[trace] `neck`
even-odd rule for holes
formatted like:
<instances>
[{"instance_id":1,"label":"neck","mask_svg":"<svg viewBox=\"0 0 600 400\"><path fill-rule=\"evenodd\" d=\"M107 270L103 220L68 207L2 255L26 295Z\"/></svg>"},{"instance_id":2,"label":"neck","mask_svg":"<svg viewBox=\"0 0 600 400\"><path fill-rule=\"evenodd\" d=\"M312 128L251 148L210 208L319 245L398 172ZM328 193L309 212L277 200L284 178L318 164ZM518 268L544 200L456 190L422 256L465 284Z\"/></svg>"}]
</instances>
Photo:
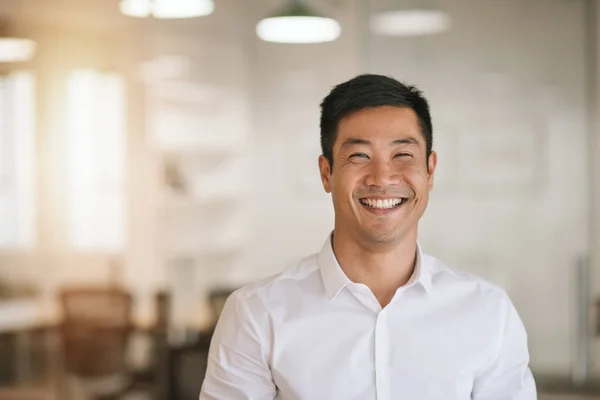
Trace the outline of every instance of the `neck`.
<instances>
[{"instance_id":1,"label":"neck","mask_svg":"<svg viewBox=\"0 0 600 400\"><path fill-rule=\"evenodd\" d=\"M417 231L408 233L400 241L389 244L380 244L366 243L347 234L347 230L334 230L333 243L334 253L340 266L348 278L353 282L366 284L373 293L383 308L390 302L398 288L406 284L409 280L413 273L416 261L417 237Z\"/></svg>"}]
</instances>

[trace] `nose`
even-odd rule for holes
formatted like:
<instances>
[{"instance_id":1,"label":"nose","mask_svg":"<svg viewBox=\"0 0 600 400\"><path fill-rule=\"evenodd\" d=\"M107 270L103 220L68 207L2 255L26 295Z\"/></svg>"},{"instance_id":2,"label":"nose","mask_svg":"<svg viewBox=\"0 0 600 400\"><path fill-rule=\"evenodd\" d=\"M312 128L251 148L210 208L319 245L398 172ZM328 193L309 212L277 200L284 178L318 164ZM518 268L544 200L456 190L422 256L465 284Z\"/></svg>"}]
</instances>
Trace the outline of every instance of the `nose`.
<instances>
[{"instance_id":1,"label":"nose","mask_svg":"<svg viewBox=\"0 0 600 400\"><path fill-rule=\"evenodd\" d=\"M391 185L398 184L400 180L398 172L394 169L390 163L380 160L375 160L370 163L370 168L366 176L365 180L365 184L371 186L377 186L383 188L385 188Z\"/></svg>"}]
</instances>

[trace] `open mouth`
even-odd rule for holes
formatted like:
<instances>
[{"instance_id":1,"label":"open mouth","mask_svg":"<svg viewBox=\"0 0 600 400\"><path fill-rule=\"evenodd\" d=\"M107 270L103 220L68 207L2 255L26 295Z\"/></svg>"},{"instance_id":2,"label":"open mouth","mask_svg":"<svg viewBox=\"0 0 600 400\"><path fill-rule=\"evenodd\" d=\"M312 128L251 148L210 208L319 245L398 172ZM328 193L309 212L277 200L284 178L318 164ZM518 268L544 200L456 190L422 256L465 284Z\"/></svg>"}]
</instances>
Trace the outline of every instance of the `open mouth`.
<instances>
[{"instance_id":1,"label":"open mouth","mask_svg":"<svg viewBox=\"0 0 600 400\"><path fill-rule=\"evenodd\" d=\"M366 207L372 209L380 209L382 210L398 208L406 202L407 198L398 198L380 199L360 198L360 203Z\"/></svg>"}]
</instances>

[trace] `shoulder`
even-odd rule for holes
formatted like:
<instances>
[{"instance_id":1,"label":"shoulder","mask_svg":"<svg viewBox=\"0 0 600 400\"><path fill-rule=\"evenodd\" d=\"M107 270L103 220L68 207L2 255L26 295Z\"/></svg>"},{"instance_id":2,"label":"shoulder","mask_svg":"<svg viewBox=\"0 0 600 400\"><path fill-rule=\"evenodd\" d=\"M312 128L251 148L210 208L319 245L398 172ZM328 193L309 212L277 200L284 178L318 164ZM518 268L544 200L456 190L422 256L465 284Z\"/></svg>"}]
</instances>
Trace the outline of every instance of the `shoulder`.
<instances>
[{"instance_id":1,"label":"shoulder","mask_svg":"<svg viewBox=\"0 0 600 400\"><path fill-rule=\"evenodd\" d=\"M431 283L434 303L445 310L446 315L452 315L475 331L494 339L493 346L497 349L507 329L520 335L526 337L525 329L509 295L506 290L499 285L481 277L457 268L448 266L434 257L427 256L427 265L431 274Z\"/></svg>"},{"instance_id":2,"label":"shoulder","mask_svg":"<svg viewBox=\"0 0 600 400\"><path fill-rule=\"evenodd\" d=\"M481 277L461 269L449 266L435 257L425 254L424 259L431 275L431 282L433 287L443 293L451 294L461 297L468 297L473 300L491 306L504 308L511 306L511 301L505 289L499 285Z\"/></svg>"},{"instance_id":3,"label":"shoulder","mask_svg":"<svg viewBox=\"0 0 600 400\"><path fill-rule=\"evenodd\" d=\"M319 255L313 254L302 259L296 262L281 272L258 281L239 288L231 294L229 300L238 304L243 303L251 307L268 308L273 306L277 303L282 302L287 298L293 297L294 291L298 294L308 291L321 283L319 270L317 260Z\"/></svg>"}]
</instances>

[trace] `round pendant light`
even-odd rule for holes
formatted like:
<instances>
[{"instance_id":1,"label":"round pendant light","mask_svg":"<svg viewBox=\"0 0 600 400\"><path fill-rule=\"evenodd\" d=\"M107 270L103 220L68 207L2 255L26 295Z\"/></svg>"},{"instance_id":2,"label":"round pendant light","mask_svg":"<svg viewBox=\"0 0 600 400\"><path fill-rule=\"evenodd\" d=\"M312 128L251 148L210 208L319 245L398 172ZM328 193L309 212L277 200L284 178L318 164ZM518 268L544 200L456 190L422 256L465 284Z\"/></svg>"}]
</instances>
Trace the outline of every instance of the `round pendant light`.
<instances>
[{"instance_id":1,"label":"round pendant light","mask_svg":"<svg viewBox=\"0 0 600 400\"><path fill-rule=\"evenodd\" d=\"M297 44L302 43L317 43L330 42L335 40L341 35L341 25L334 19L317 14L300 0L291 0L283 10L275 15L263 19L257 24L256 31L257 35L263 40L268 42Z\"/></svg>"},{"instance_id":2,"label":"round pendant light","mask_svg":"<svg viewBox=\"0 0 600 400\"><path fill-rule=\"evenodd\" d=\"M162 19L172 19L191 18L209 15L214 11L214 4L213 0L121 0L119 5L121 13L127 16L141 18L151 17Z\"/></svg>"},{"instance_id":3,"label":"round pendant light","mask_svg":"<svg viewBox=\"0 0 600 400\"><path fill-rule=\"evenodd\" d=\"M121 0L119 7L122 14L131 17L141 18L145 18L151 16L153 3L149 0Z\"/></svg>"}]
</instances>

